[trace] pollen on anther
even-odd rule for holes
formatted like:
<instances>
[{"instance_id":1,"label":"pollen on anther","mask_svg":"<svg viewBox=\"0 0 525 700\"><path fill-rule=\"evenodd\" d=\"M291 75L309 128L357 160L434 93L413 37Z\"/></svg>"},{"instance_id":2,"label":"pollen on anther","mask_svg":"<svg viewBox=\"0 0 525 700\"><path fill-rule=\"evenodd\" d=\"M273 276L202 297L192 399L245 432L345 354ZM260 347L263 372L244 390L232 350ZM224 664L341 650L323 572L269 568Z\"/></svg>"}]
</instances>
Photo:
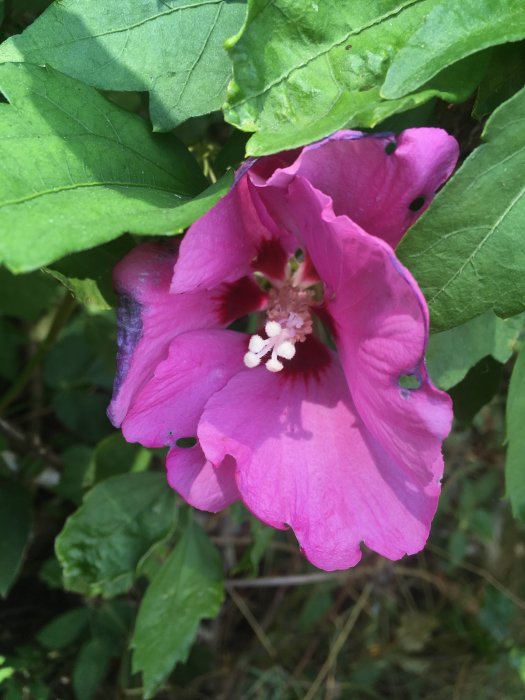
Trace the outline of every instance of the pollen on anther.
<instances>
[{"instance_id":1,"label":"pollen on anther","mask_svg":"<svg viewBox=\"0 0 525 700\"><path fill-rule=\"evenodd\" d=\"M261 336L257 335L253 335L250 339L249 344L249 350L253 353L257 353L261 351L265 346L265 340Z\"/></svg>"},{"instance_id":2,"label":"pollen on anther","mask_svg":"<svg viewBox=\"0 0 525 700\"><path fill-rule=\"evenodd\" d=\"M266 323L265 328L266 333L269 338L274 337L278 335L282 332L282 328L280 323L277 321L271 320Z\"/></svg>"},{"instance_id":3,"label":"pollen on anther","mask_svg":"<svg viewBox=\"0 0 525 700\"><path fill-rule=\"evenodd\" d=\"M276 351L279 356L285 359L290 360L294 357L296 353L296 349L293 343L289 341L285 341L278 346Z\"/></svg>"},{"instance_id":4,"label":"pollen on anther","mask_svg":"<svg viewBox=\"0 0 525 700\"><path fill-rule=\"evenodd\" d=\"M283 365L277 358L273 357L271 357L266 363L265 365L268 370L272 372L278 372L282 370L283 369Z\"/></svg>"},{"instance_id":5,"label":"pollen on anther","mask_svg":"<svg viewBox=\"0 0 525 700\"><path fill-rule=\"evenodd\" d=\"M249 368L253 368L258 366L259 365L261 361L259 357L252 352L247 352L244 356L243 360L245 365Z\"/></svg>"}]
</instances>

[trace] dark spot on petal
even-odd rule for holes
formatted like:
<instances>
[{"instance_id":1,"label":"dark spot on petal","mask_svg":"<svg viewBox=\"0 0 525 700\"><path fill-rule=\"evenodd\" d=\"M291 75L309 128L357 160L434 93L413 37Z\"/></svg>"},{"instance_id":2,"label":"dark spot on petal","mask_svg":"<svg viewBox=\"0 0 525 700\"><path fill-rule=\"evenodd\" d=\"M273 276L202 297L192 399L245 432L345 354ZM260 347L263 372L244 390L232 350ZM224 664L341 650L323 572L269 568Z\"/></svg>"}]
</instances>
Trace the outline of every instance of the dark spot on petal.
<instances>
[{"instance_id":1,"label":"dark spot on petal","mask_svg":"<svg viewBox=\"0 0 525 700\"><path fill-rule=\"evenodd\" d=\"M268 277L275 279L283 279L285 275L285 271L288 260L288 255L278 239L267 239L262 242L256 255L251 264L252 269L262 273Z\"/></svg>"},{"instance_id":2,"label":"dark spot on petal","mask_svg":"<svg viewBox=\"0 0 525 700\"><path fill-rule=\"evenodd\" d=\"M223 285L224 291L217 298L219 305L218 313L220 322L227 325L239 318L259 309L263 306L266 295L254 281L248 277L243 277L235 282Z\"/></svg>"},{"instance_id":3,"label":"dark spot on petal","mask_svg":"<svg viewBox=\"0 0 525 700\"><path fill-rule=\"evenodd\" d=\"M297 249L294 254L295 259L299 262L303 262L305 258L304 253L302 249Z\"/></svg>"},{"instance_id":4,"label":"dark spot on petal","mask_svg":"<svg viewBox=\"0 0 525 700\"><path fill-rule=\"evenodd\" d=\"M350 44L345 46L345 50L349 50L352 49L352 45Z\"/></svg>"},{"instance_id":5,"label":"dark spot on petal","mask_svg":"<svg viewBox=\"0 0 525 700\"><path fill-rule=\"evenodd\" d=\"M186 449L194 447L197 443L197 439L194 437L183 437L178 439L177 439L175 443L177 447Z\"/></svg>"},{"instance_id":6,"label":"dark spot on petal","mask_svg":"<svg viewBox=\"0 0 525 700\"><path fill-rule=\"evenodd\" d=\"M423 196L419 196L414 199L409 205L409 209L414 212L416 212L422 208L425 203L425 197Z\"/></svg>"},{"instance_id":7,"label":"dark spot on petal","mask_svg":"<svg viewBox=\"0 0 525 700\"><path fill-rule=\"evenodd\" d=\"M330 352L326 346L313 336L308 336L304 342L300 342L296 344L296 353L292 360L288 361L284 361L284 368L282 372L283 377L292 379L299 378L307 379L311 378L319 380L324 369L329 366L332 360Z\"/></svg>"},{"instance_id":8,"label":"dark spot on petal","mask_svg":"<svg viewBox=\"0 0 525 700\"><path fill-rule=\"evenodd\" d=\"M390 141L385 147L385 154L390 155L394 153L397 147L397 143L394 141Z\"/></svg>"}]
</instances>

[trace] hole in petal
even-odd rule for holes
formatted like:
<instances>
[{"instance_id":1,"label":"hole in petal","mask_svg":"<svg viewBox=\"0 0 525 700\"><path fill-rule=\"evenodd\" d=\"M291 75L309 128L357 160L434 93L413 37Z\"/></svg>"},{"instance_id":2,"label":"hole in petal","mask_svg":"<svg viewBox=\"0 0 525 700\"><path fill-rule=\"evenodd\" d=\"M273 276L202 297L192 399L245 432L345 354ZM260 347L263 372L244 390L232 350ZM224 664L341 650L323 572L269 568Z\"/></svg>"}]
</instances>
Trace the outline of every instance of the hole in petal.
<instances>
[{"instance_id":1,"label":"hole in petal","mask_svg":"<svg viewBox=\"0 0 525 700\"><path fill-rule=\"evenodd\" d=\"M420 196L416 198L409 204L409 209L414 212L416 212L422 208L425 203L425 198L424 196Z\"/></svg>"},{"instance_id":2,"label":"hole in petal","mask_svg":"<svg viewBox=\"0 0 525 700\"><path fill-rule=\"evenodd\" d=\"M294 254L295 259L299 262L303 262L305 258L304 253L302 249L297 249Z\"/></svg>"},{"instance_id":3,"label":"hole in petal","mask_svg":"<svg viewBox=\"0 0 525 700\"><path fill-rule=\"evenodd\" d=\"M416 373L411 373L407 374L399 375L398 383L401 389L410 390L416 390L420 388L422 384L422 379L420 375Z\"/></svg>"},{"instance_id":4,"label":"hole in petal","mask_svg":"<svg viewBox=\"0 0 525 700\"><path fill-rule=\"evenodd\" d=\"M178 439L177 439L175 443L177 447L186 449L194 447L197 443L197 439L194 437L183 437Z\"/></svg>"},{"instance_id":5,"label":"hole in petal","mask_svg":"<svg viewBox=\"0 0 525 700\"><path fill-rule=\"evenodd\" d=\"M397 147L397 143L395 141L391 141L386 145L384 150L387 155L390 155L394 153Z\"/></svg>"}]
</instances>

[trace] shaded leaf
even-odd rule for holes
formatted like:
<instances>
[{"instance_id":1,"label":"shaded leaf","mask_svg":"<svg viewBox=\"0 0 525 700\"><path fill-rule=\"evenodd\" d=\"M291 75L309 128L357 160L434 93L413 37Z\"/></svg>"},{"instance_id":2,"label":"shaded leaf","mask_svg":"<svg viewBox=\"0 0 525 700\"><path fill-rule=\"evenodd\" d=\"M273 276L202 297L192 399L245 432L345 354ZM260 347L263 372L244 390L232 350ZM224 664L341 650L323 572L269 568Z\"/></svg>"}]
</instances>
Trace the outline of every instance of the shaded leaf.
<instances>
[{"instance_id":1,"label":"shaded leaf","mask_svg":"<svg viewBox=\"0 0 525 700\"><path fill-rule=\"evenodd\" d=\"M75 662L72 675L72 683L75 696L77 700L91 700L108 673L110 661L114 654L110 641L98 637L90 640L83 645Z\"/></svg>"},{"instance_id":2,"label":"shaded leaf","mask_svg":"<svg viewBox=\"0 0 525 700\"><path fill-rule=\"evenodd\" d=\"M429 11L421 25L416 32L410 34L406 43L395 56L388 70L381 92L386 99L397 99L415 91L449 65L463 58L490 46L516 41L525 37L525 14L522 0L442 0Z\"/></svg>"},{"instance_id":3,"label":"shaded leaf","mask_svg":"<svg viewBox=\"0 0 525 700\"><path fill-rule=\"evenodd\" d=\"M95 462L95 481L101 481L110 477L130 472L139 472L147 469L152 457L152 453L140 445L126 442L121 433L117 432L110 435L99 443L96 448L94 456Z\"/></svg>"},{"instance_id":4,"label":"shaded leaf","mask_svg":"<svg viewBox=\"0 0 525 700\"><path fill-rule=\"evenodd\" d=\"M524 428L525 422L525 350L522 349L518 357L511 376L506 411L506 434L508 443L506 461L506 493L511 502L513 514L525 521L525 432Z\"/></svg>"},{"instance_id":5,"label":"shaded leaf","mask_svg":"<svg viewBox=\"0 0 525 700\"><path fill-rule=\"evenodd\" d=\"M496 47L493 51L488 70L479 87L473 111L473 115L478 119L492 113L500 104L509 99L523 86L525 73L525 41Z\"/></svg>"},{"instance_id":6,"label":"shaded leaf","mask_svg":"<svg viewBox=\"0 0 525 700\"><path fill-rule=\"evenodd\" d=\"M434 331L448 330L492 308L498 316L512 316L525 309L525 239L523 235L523 221L525 217L525 186L522 179L525 166L525 88L499 107L487 123L483 136L487 143L476 149L436 198L429 210L413 226L397 250L398 256L416 277L429 304Z\"/></svg>"},{"instance_id":7,"label":"shaded leaf","mask_svg":"<svg viewBox=\"0 0 525 700\"><path fill-rule=\"evenodd\" d=\"M96 393L88 393L85 389L63 389L54 396L51 403L57 417L63 425L80 438L88 442L95 442L101 439L111 431L111 426L105 414L108 401L107 396Z\"/></svg>"},{"instance_id":8,"label":"shaded leaf","mask_svg":"<svg viewBox=\"0 0 525 700\"><path fill-rule=\"evenodd\" d=\"M228 121L243 130L256 132L247 145L248 154L258 155L290 148L314 141L344 127L373 127L391 115L414 107L437 95L452 101L463 101L481 80L484 64L481 58L457 65L415 94L396 100L383 100L379 91L391 61L440 0L406 0L393 3L388 0L357 0L336 5L328 2L305 2L301 0L251 0L246 21L242 31L228 43L234 68L234 80L230 85L225 114Z\"/></svg>"},{"instance_id":9,"label":"shaded leaf","mask_svg":"<svg viewBox=\"0 0 525 700\"><path fill-rule=\"evenodd\" d=\"M90 616L90 612L88 608L76 608L65 613L55 618L41 630L37 635L37 639L41 644L49 649L62 649L75 642L85 629L88 623Z\"/></svg>"},{"instance_id":10,"label":"shaded leaf","mask_svg":"<svg viewBox=\"0 0 525 700\"><path fill-rule=\"evenodd\" d=\"M32 501L31 494L24 486L9 479L0 478L0 531L1 535L0 540L0 595L5 596L13 584L17 577L30 536L32 523Z\"/></svg>"},{"instance_id":11,"label":"shaded leaf","mask_svg":"<svg viewBox=\"0 0 525 700\"><path fill-rule=\"evenodd\" d=\"M174 494L167 485L163 474L145 472L120 475L104 481L97 485L87 494L81 507L67 521L56 542L56 552L63 568L65 584L68 589L89 595L114 596L129 589L134 580L136 566L143 555L157 542L165 537L174 525L176 510L176 503Z\"/></svg>"},{"instance_id":12,"label":"shaded leaf","mask_svg":"<svg viewBox=\"0 0 525 700\"><path fill-rule=\"evenodd\" d=\"M112 278L113 268L136 244L131 236L124 236L96 248L67 256L45 270L59 281L75 296L77 300L91 311L105 310L116 305L116 295L113 289Z\"/></svg>"},{"instance_id":13,"label":"shaded leaf","mask_svg":"<svg viewBox=\"0 0 525 700\"><path fill-rule=\"evenodd\" d=\"M446 390L455 385L463 379L470 368L483 358L491 354L498 362L505 363L511 357L515 343L525 323L525 317L521 315L505 320L499 318L490 310L482 315L450 330L431 335L429 341L426 358L428 369L434 383L442 389Z\"/></svg>"},{"instance_id":14,"label":"shaded leaf","mask_svg":"<svg viewBox=\"0 0 525 700\"><path fill-rule=\"evenodd\" d=\"M0 61L22 61L38 64L47 64L90 85L107 90L130 91L149 91L151 117L156 130L169 130L190 117L208 113L221 107L226 94L226 87L231 75L231 66L223 46L225 40L240 29L245 13L245 0L141 0L121 0L117 3L100 0L63 0L54 4L22 34L8 39L0 48Z\"/></svg>"},{"instance_id":15,"label":"shaded leaf","mask_svg":"<svg viewBox=\"0 0 525 700\"><path fill-rule=\"evenodd\" d=\"M48 264L61 257L108 241L127 231L148 234L172 233L187 225L209 208L228 187L228 183L219 183L192 200L206 183L197 165L187 150L172 136L151 135L144 121L107 101L94 89L50 69L24 64L2 64L0 68L0 88L11 104L0 104L0 260L15 272L26 271Z\"/></svg>"},{"instance_id":16,"label":"shaded leaf","mask_svg":"<svg viewBox=\"0 0 525 700\"><path fill-rule=\"evenodd\" d=\"M17 327L8 319L0 317L0 338L2 339L0 343L0 377L11 380L13 379L19 370L20 364L20 358L24 356L21 352L21 347L23 340L23 336Z\"/></svg>"},{"instance_id":17,"label":"shaded leaf","mask_svg":"<svg viewBox=\"0 0 525 700\"><path fill-rule=\"evenodd\" d=\"M469 371L463 380L449 391L453 403L454 417L465 425L470 423L478 411L494 397L501 383L503 366L490 356L482 359Z\"/></svg>"},{"instance_id":18,"label":"shaded leaf","mask_svg":"<svg viewBox=\"0 0 525 700\"><path fill-rule=\"evenodd\" d=\"M135 672L142 672L145 698L151 698L170 673L176 664L187 659L201 619L216 617L224 596L222 564L218 553L202 530L192 521L185 531L179 542L149 586L139 610L133 641L133 668Z\"/></svg>"},{"instance_id":19,"label":"shaded leaf","mask_svg":"<svg viewBox=\"0 0 525 700\"><path fill-rule=\"evenodd\" d=\"M29 321L36 321L42 313L51 309L59 297L60 289L58 285L44 274L40 272L19 276L13 274L5 268L0 267L0 312Z\"/></svg>"}]
</instances>

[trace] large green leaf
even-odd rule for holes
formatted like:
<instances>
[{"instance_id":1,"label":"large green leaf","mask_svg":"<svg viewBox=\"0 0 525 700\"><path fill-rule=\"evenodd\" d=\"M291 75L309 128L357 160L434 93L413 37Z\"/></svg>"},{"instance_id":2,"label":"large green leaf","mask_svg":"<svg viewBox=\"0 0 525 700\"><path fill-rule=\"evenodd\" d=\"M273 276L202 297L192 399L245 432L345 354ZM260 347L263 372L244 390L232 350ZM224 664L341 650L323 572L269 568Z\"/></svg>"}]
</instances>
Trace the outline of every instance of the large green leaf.
<instances>
[{"instance_id":1,"label":"large green leaf","mask_svg":"<svg viewBox=\"0 0 525 700\"><path fill-rule=\"evenodd\" d=\"M2 64L0 68L0 89L11 104L0 104L0 261L16 272L27 271L49 263L65 255L106 242L126 231L145 234L168 233L188 225L214 203L229 184L225 181L207 190L198 198L191 200L206 184L193 158L175 138L167 135L152 135L144 121L107 101L94 89L52 70L25 64Z\"/></svg>"},{"instance_id":2,"label":"large green leaf","mask_svg":"<svg viewBox=\"0 0 525 700\"><path fill-rule=\"evenodd\" d=\"M227 84L231 76L231 66L223 46L225 40L240 29L245 13L245 0L118 0L64 0L55 3L21 35L10 38L0 48L0 61L22 61L39 64L47 64L90 85L107 90L149 91L152 120L157 130L169 130L187 118L219 109L225 97Z\"/></svg>"},{"instance_id":3,"label":"large green leaf","mask_svg":"<svg viewBox=\"0 0 525 700\"><path fill-rule=\"evenodd\" d=\"M450 64L490 46L519 40L525 37L525 8L522 0L442 0L427 15L418 30L409 37L405 45L395 56L388 70L381 92L382 96L391 99L400 98L416 90Z\"/></svg>"},{"instance_id":4,"label":"large green leaf","mask_svg":"<svg viewBox=\"0 0 525 700\"><path fill-rule=\"evenodd\" d=\"M466 376L467 372L483 358L490 355L500 363L504 363L511 357L517 338L524 326L525 320L523 315L504 320L497 317L491 310L484 314L461 325L444 332L433 334L430 338L427 353L427 363L428 369L434 383L442 389L446 390L460 382Z\"/></svg>"},{"instance_id":5,"label":"large green leaf","mask_svg":"<svg viewBox=\"0 0 525 700\"><path fill-rule=\"evenodd\" d=\"M36 321L43 312L53 308L60 296L60 288L54 281L39 271L23 276L16 276L4 268L0 267L0 312L7 315L12 316L32 322Z\"/></svg>"},{"instance_id":6,"label":"large green leaf","mask_svg":"<svg viewBox=\"0 0 525 700\"><path fill-rule=\"evenodd\" d=\"M0 478L0 530L2 534L0 540L0 595L5 596L14 582L19 571L31 531L32 515L32 501L31 494L24 486L9 479Z\"/></svg>"},{"instance_id":7,"label":"large green leaf","mask_svg":"<svg viewBox=\"0 0 525 700\"><path fill-rule=\"evenodd\" d=\"M89 595L113 596L128 590L133 582L137 564L153 545L166 536L174 525L176 514L176 502L174 494L167 485L163 474L146 472L121 475L105 480L94 487L87 495L82 505L69 519L56 541L56 552L63 569L65 585L70 590Z\"/></svg>"},{"instance_id":8,"label":"large green leaf","mask_svg":"<svg viewBox=\"0 0 525 700\"><path fill-rule=\"evenodd\" d=\"M228 121L244 130L257 132L248 143L248 153L257 155L282 150L314 141L340 128L353 126L372 127L393 114L416 106L437 95L453 100L465 99L481 77L482 60L460 64L445 76L441 76L418 93L398 100L383 100L379 91L391 61L440 0L355 0L335 5L331 2L305 2L301 0L250 0L246 22L240 34L229 42L234 68L234 80L230 86L226 114Z\"/></svg>"},{"instance_id":9,"label":"large green leaf","mask_svg":"<svg viewBox=\"0 0 525 700\"><path fill-rule=\"evenodd\" d=\"M511 502L513 512L515 516L525 520L525 433L524 429L525 421L525 349L522 349L517 359L511 378L507 402L506 415L507 438L508 444L506 460L506 492Z\"/></svg>"},{"instance_id":10,"label":"large green leaf","mask_svg":"<svg viewBox=\"0 0 525 700\"><path fill-rule=\"evenodd\" d=\"M140 606L133 641L133 671L142 672L145 697L150 699L178 662L186 660L201 619L216 617L223 599L223 567L218 553L205 534L195 523L190 523L179 542L151 583Z\"/></svg>"},{"instance_id":11,"label":"large green leaf","mask_svg":"<svg viewBox=\"0 0 525 700\"><path fill-rule=\"evenodd\" d=\"M525 88L499 107L487 123L483 136L487 143L476 149L439 195L430 208L408 233L397 251L400 258L416 277L429 303L434 331L444 330L461 324L491 308L500 316L511 316L525 309L525 238L523 234L523 222L525 218L525 186L522 178L525 168Z\"/></svg>"}]
</instances>

